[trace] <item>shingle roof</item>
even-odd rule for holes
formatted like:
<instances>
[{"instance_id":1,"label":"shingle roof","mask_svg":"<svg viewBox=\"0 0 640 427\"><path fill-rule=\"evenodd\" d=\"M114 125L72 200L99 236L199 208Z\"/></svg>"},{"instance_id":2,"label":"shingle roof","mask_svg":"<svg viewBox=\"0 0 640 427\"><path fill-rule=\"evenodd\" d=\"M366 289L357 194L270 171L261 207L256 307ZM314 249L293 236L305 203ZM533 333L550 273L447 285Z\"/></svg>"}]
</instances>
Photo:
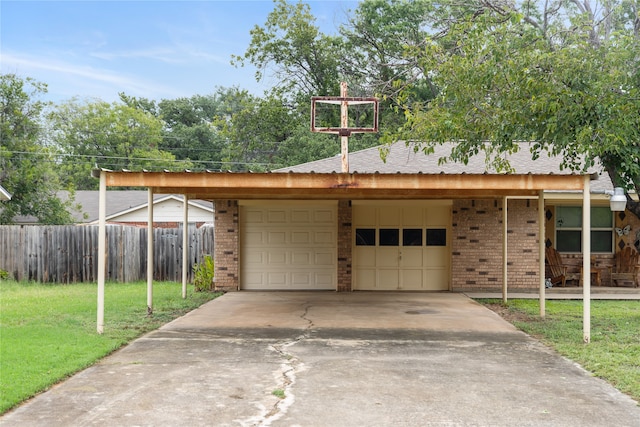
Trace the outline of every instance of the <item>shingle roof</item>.
<instances>
[{"instance_id":1,"label":"shingle roof","mask_svg":"<svg viewBox=\"0 0 640 427\"><path fill-rule=\"evenodd\" d=\"M395 143L388 147L389 151L384 162L381 157L381 149L386 147L375 147L349 153L349 168L351 173L390 173L471 174L497 173L488 167L482 154L470 157L468 164L446 162L439 165L439 159L451 153L452 144L436 145L434 154L426 155L420 151L416 152L413 147L401 141ZM558 157L550 157L543 154L536 160L532 160L528 144L522 142L520 151L505 156L518 174L556 174L563 175L572 174L572 171L560 168L562 159ZM276 170L275 172L305 172L328 173L341 171L341 156L332 157ZM609 189L614 188L607 174L602 172L602 168L598 165L587 172L599 174L599 179L591 183L594 190Z\"/></svg>"}]
</instances>

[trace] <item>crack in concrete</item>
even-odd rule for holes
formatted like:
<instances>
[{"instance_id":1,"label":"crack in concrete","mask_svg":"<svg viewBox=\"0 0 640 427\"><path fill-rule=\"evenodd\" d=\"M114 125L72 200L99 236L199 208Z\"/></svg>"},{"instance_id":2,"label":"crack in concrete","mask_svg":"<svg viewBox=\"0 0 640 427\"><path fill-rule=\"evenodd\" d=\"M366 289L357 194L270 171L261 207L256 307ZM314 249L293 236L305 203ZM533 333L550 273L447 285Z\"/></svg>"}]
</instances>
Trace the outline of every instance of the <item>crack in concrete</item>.
<instances>
[{"instance_id":1,"label":"crack in concrete","mask_svg":"<svg viewBox=\"0 0 640 427\"><path fill-rule=\"evenodd\" d=\"M285 341L273 344L269 346L269 350L276 352L282 359L281 369L273 373L277 383L275 390L282 390L284 394L284 398L279 398L277 402L262 416L252 417L251 421L256 422L251 424L252 427L266 427L284 415L290 406L294 403L295 399L292 389L297 377L297 374L305 370L305 365L300 359L287 351L291 347L308 338L314 325L313 321L307 317L311 306L308 301L303 304L303 311L300 318L306 321L307 325L301 334L292 340Z\"/></svg>"}]
</instances>

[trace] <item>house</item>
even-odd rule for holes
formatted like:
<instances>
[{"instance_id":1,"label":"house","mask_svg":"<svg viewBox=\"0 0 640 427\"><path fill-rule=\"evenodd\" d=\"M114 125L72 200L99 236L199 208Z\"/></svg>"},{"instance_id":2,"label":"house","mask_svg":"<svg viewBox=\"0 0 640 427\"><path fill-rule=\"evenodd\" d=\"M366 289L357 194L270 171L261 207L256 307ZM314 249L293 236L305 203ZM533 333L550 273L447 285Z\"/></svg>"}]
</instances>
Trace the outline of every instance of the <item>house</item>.
<instances>
[{"instance_id":1,"label":"house","mask_svg":"<svg viewBox=\"0 0 640 427\"><path fill-rule=\"evenodd\" d=\"M505 282L512 289L536 289L544 279L544 267L540 262L546 244L557 247L577 269L582 265L581 239L591 237L592 243L586 255L593 258L593 268L603 268L611 264L615 250L633 244L632 236L640 226L638 219L624 212L615 215L609 210L607 197L600 193L612 187L608 177L595 169L583 175L560 169L560 159L543 156L533 163L527 146L508 156L515 172L507 174L488 170L482 156L472 158L468 165L438 163L438 159L447 154L450 147L440 146L434 155L426 156L400 142L392 145L384 163L376 147L349 154L350 173L340 173L341 161L339 156L267 173L179 172L134 172L94 171L108 186L139 186L151 188L154 193L184 194L188 197L215 201L215 237L216 285L220 288L238 290L352 290L438 291L500 290ZM583 230L581 222L583 208L591 212L593 230ZM629 230L628 236L617 229Z\"/></svg>"},{"instance_id":2,"label":"house","mask_svg":"<svg viewBox=\"0 0 640 427\"><path fill-rule=\"evenodd\" d=\"M110 224L115 224L146 227L148 223L148 191L132 190L112 190L106 192L106 221ZM154 208L154 228L176 228L182 225L184 196L180 195L168 194L155 194L153 198ZM99 191L80 190L75 192L74 200L79 209L71 211L77 225L94 225L98 224L99 208ZM213 223L213 202L201 200L189 200L189 223L195 223L197 227ZM38 223L35 217L21 217L15 219L16 224L29 225L34 225ZM68 200L69 192L63 191L58 193L58 197L64 201Z\"/></svg>"},{"instance_id":3,"label":"house","mask_svg":"<svg viewBox=\"0 0 640 427\"><path fill-rule=\"evenodd\" d=\"M147 227L148 221L148 191L121 191L106 191L107 204L106 219L108 223L126 225ZM182 225L184 196L172 194L154 194L153 203L154 227L169 228L176 228ZM81 211L74 215L79 223L95 225L98 223L99 211L99 191L76 191L75 196L75 202L81 206ZM189 212L188 223L195 223L197 227L213 222L213 202L201 200L189 200Z\"/></svg>"}]
</instances>

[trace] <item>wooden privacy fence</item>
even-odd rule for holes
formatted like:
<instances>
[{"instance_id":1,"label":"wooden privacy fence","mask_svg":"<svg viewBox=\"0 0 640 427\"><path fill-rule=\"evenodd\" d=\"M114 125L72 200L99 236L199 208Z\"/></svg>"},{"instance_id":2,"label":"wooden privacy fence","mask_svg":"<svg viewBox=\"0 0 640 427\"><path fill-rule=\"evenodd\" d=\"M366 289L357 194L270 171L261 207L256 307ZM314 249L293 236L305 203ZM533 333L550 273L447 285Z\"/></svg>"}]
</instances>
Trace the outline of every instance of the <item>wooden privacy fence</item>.
<instances>
[{"instance_id":1,"label":"wooden privacy fence","mask_svg":"<svg viewBox=\"0 0 640 427\"><path fill-rule=\"evenodd\" d=\"M98 226L0 226L0 270L6 270L13 279L48 283L97 282ZM129 282L146 279L147 263L147 229L127 226L107 225L106 230L107 253L106 262L106 281ZM182 256L183 232L182 228L154 228L154 280L163 281L182 281ZM202 227L188 226L188 280L192 282L193 266L201 262L205 255L213 254L213 227Z\"/></svg>"}]
</instances>

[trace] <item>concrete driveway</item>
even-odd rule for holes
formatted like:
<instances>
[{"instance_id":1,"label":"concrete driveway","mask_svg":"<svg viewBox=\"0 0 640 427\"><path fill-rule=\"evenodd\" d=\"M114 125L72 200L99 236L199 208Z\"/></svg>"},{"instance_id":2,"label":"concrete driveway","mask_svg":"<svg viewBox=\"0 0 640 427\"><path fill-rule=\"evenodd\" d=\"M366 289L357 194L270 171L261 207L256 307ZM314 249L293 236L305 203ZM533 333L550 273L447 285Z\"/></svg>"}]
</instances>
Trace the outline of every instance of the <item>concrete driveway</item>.
<instances>
[{"instance_id":1,"label":"concrete driveway","mask_svg":"<svg viewBox=\"0 0 640 427\"><path fill-rule=\"evenodd\" d=\"M0 418L1 426L435 426L640 426L640 409L634 401L517 330L494 313L460 294L422 293L239 292L227 294L141 338L93 366Z\"/></svg>"}]
</instances>

